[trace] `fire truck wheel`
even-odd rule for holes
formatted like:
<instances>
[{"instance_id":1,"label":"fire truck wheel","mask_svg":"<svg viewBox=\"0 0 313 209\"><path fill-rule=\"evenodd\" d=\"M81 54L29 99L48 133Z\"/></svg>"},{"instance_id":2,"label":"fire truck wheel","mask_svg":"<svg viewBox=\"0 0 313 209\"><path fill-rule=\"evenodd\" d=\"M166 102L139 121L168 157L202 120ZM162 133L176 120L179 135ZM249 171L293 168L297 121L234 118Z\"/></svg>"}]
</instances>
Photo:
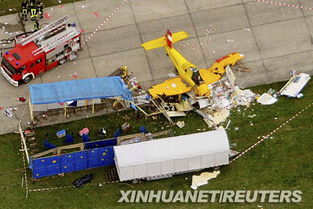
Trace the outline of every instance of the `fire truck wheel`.
<instances>
[{"instance_id":1,"label":"fire truck wheel","mask_svg":"<svg viewBox=\"0 0 313 209\"><path fill-rule=\"evenodd\" d=\"M32 76L30 75L26 77L23 79L24 84L28 83L32 80Z\"/></svg>"}]
</instances>

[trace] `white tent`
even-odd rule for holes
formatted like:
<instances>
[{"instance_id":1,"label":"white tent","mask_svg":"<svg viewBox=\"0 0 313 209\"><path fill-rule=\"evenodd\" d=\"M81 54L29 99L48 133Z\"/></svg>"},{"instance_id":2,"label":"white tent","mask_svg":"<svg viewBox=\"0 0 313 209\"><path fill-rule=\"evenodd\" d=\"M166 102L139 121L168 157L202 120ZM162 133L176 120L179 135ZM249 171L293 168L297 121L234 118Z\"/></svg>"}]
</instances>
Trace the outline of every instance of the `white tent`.
<instances>
[{"instance_id":1,"label":"white tent","mask_svg":"<svg viewBox=\"0 0 313 209\"><path fill-rule=\"evenodd\" d=\"M187 135L173 137L154 140L132 144L122 145L114 147L115 155L115 162L119 177L121 181L146 178L166 176L189 171L202 169L222 165L229 163L229 144L227 135L224 129L220 129L218 130Z\"/></svg>"}]
</instances>

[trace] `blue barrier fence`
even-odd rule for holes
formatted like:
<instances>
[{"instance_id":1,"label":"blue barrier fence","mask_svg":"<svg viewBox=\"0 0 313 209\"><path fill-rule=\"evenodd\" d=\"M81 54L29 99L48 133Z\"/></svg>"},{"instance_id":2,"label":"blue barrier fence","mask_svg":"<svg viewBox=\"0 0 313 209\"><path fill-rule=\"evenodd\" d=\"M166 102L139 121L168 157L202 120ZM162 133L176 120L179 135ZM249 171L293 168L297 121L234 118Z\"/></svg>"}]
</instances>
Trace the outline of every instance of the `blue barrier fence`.
<instances>
[{"instance_id":1,"label":"blue barrier fence","mask_svg":"<svg viewBox=\"0 0 313 209\"><path fill-rule=\"evenodd\" d=\"M114 165L114 153L113 146L116 145L116 139L111 139L109 140L104 140L89 142L85 143L85 150L77 152L70 153L57 156L44 157L40 158L32 159L31 158L29 167L32 169L32 178L40 178L55 175L62 173L66 173L83 170L90 168L93 168Z\"/></svg>"}]
</instances>

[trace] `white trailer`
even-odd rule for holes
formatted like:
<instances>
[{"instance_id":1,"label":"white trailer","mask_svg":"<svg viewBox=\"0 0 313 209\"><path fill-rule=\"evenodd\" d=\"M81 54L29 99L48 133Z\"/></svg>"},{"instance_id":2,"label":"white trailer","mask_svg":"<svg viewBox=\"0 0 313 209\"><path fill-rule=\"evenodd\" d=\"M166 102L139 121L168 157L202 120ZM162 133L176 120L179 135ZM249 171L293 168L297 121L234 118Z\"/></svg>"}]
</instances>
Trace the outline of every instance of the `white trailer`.
<instances>
[{"instance_id":1,"label":"white trailer","mask_svg":"<svg viewBox=\"0 0 313 209\"><path fill-rule=\"evenodd\" d=\"M230 151L228 138L224 129L218 129L218 130L199 133L188 135L178 136L154 140L132 144L122 145L114 147L115 157L115 162L120 181L124 181L142 179L146 179L148 180L169 177L176 174L184 173L227 164L229 163L229 153Z\"/></svg>"}]
</instances>

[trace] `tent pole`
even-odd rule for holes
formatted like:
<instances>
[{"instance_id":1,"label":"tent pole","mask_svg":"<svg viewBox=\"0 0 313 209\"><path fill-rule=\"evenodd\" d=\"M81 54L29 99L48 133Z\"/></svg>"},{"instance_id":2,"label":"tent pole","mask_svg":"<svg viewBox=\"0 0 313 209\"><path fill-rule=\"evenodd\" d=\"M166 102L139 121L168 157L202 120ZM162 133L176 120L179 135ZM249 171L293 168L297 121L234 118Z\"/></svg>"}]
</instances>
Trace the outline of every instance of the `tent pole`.
<instances>
[{"instance_id":1,"label":"tent pole","mask_svg":"<svg viewBox=\"0 0 313 209\"><path fill-rule=\"evenodd\" d=\"M86 98L85 103L85 109L87 109L88 104L88 100Z\"/></svg>"},{"instance_id":2,"label":"tent pole","mask_svg":"<svg viewBox=\"0 0 313 209\"><path fill-rule=\"evenodd\" d=\"M68 103L64 102L64 117L68 116L67 115L67 104Z\"/></svg>"},{"instance_id":3,"label":"tent pole","mask_svg":"<svg viewBox=\"0 0 313 209\"><path fill-rule=\"evenodd\" d=\"M95 110L95 103L93 98L92 110L92 114L94 114Z\"/></svg>"},{"instance_id":4,"label":"tent pole","mask_svg":"<svg viewBox=\"0 0 313 209\"><path fill-rule=\"evenodd\" d=\"M31 121L34 122L34 118L33 109L30 97L29 95L29 107L30 113Z\"/></svg>"}]
</instances>

